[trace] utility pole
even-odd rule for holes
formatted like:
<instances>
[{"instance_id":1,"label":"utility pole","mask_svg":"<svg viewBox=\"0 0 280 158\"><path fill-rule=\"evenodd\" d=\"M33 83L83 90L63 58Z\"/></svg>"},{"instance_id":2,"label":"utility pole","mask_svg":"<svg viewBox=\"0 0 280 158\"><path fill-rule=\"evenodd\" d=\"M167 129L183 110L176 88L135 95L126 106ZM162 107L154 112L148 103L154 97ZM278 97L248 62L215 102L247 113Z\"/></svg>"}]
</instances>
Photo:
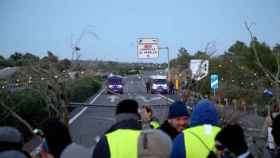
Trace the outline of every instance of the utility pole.
<instances>
[{"instance_id":1,"label":"utility pole","mask_svg":"<svg viewBox=\"0 0 280 158\"><path fill-rule=\"evenodd\" d=\"M163 49L167 51L167 57L168 63L167 61L168 67L168 79L170 79L170 58L169 51L169 47L161 47L158 49L162 50L163 50Z\"/></svg>"}]
</instances>

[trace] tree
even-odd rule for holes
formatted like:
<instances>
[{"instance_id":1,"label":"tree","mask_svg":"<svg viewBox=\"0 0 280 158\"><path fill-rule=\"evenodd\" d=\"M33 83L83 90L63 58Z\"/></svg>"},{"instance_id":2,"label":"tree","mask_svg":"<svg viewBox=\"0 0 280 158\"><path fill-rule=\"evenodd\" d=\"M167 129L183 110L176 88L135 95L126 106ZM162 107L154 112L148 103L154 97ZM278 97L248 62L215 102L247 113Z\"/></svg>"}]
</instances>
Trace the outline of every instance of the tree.
<instances>
[{"instance_id":1,"label":"tree","mask_svg":"<svg viewBox=\"0 0 280 158\"><path fill-rule=\"evenodd\" d=\"M48 51L47 54L48 54L47 58L49 62L53 63L57 63L59 61L58 57L54 55L55 54L50 51Z\"/></svg>"},{"instance_id":2,"label":"tree","mask_svg":"<svg viewBox=\"0 0 280 158\"><path fill-rule=\"evenodd\" d=\"M276 48L272 49L275 51L268 51L269 49L264 45L266 44L259 44L256 37L251 30L252 25L248 25L247 21L246 23L245 21L245 26L250 35L251 43L250 43L254 57L254 61L261 73L263 73L265 77L273 86L274 96L279 107L280 109L280 53L278 47L276 44ZM261 46L263 46L262 49L261 48L260 50Z\"/></svg>"},{"instance_id":3,"label":"tree","mask_svg":"<svg viewBox=\"0 0 280 158\"><path fill-rule=\"evenodd\" d=\"M59 61L57 66L59 71L63 71L64 70L70 69L72 64L70 60L66 59L62 59L64 60Z\"/></svg>"},{"instance_id":4,"label":"tree","mask_svg":"<svg viewBox=\"0 0 280 158\"><path fill-rule=\"evenodd\" d=\"M0 55L0 68L6 67L11 65L9 63L8 61L9 60L7 60L2 56Z\"/></svg>"},{"instance_id":5,"label":"tree","mask_svg":"<svg viewBox=\"0 0 280 158\"><path fill-rule=\"evenodd\" d=\"M14 66L22 66L23 65L22 62L23 54L18 52L13 53L15 54L10 55L9 59L8 59L12 64Z\"/></svg>"}]
</instances>

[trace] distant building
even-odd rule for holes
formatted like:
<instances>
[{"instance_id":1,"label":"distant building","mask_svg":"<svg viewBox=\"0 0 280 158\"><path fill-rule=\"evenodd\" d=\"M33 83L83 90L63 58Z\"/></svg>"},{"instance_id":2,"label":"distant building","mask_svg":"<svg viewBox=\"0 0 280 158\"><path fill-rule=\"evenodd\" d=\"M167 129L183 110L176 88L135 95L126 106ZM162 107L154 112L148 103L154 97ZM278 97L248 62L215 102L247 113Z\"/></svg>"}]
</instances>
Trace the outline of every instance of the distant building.
<instances>
[{"instance_id":1,"label":"distant building","mask_svg":"<svg viewBox=\"0 0 280 158\"><path fill-rule=\"evenodd\" d=\"M16 72L18 68L16 67L5 67L7 68L0 69L0 79L4 79L11 78Z\"/></svg>"}]
</instances>

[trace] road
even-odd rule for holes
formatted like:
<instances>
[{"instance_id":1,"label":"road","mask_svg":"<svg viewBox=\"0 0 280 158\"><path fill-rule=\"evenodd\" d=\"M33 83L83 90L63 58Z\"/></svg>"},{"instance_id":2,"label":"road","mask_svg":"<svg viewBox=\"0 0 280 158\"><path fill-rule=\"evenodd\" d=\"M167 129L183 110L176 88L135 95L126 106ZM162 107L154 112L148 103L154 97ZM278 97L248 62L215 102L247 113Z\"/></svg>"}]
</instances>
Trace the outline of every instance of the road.
<instances>
[{"instance_id":1,"label":"road","mask_svg":"<svg viewBox=\"0 0 280 158\"><path fill-rule=\"evenodd\" d=\"M162 122L166 117L168 109L168 105L171 100L165 97L174 98L174 96L164 96L157 94L147 94L145 87L145 78L151 74L147 73L141 77L135 75L127 77L124 80L125 84L124 89L124 95L112 95L106 94L106 90L101 90L101 92L92 100L88 106L83 108L78 114L70 120L70 130L74 141L87 147L93 147L106 130L114 123L114 117L116 105L119 101L123 100L128 98L137 100L140 106L147 104L151 105L155 112L155 114Z\"/></svg>"}]
</instances>

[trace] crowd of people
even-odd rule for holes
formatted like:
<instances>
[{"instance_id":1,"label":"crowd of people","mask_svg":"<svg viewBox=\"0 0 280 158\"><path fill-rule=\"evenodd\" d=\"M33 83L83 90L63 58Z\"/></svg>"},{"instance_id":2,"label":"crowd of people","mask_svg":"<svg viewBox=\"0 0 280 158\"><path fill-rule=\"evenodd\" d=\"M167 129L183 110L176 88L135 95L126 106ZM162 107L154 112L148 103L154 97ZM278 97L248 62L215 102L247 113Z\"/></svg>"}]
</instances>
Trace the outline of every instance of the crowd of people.
<instances>
[{"instance_id":1,"label":"crowd of people","mask_svg":"<svg viewBox=\"0 0 280 158\"><path fill-rule=\"evenodd\" d=\"M252 158L253 156L248 147L242 127L237 124L230 124L224 127L220 126L218 113L213 102L209 100L202 100L198 102L191 113L188 111L184 102L176 101L170 105L167 118L162 124L156 119L151 106L146 105L140 108L135 100L131 99L125 99L118 103L115 114L115 118L116 122L106 131L94 148L90 150L73 142L67 125L58 120L48 120L43 127L43 136L40 153L40 158L75 158L73 157L85 158L177 158ZM31 156L26 152L22 150L23 142L21 133L16 129L12 127L0 127L0 158L30 158ZM280 158L280 115L273 116L271 127L271 132L274 142L274 148L272 149L267 145L264 152L268 158Z\"/></svg>"}]
</instances>

